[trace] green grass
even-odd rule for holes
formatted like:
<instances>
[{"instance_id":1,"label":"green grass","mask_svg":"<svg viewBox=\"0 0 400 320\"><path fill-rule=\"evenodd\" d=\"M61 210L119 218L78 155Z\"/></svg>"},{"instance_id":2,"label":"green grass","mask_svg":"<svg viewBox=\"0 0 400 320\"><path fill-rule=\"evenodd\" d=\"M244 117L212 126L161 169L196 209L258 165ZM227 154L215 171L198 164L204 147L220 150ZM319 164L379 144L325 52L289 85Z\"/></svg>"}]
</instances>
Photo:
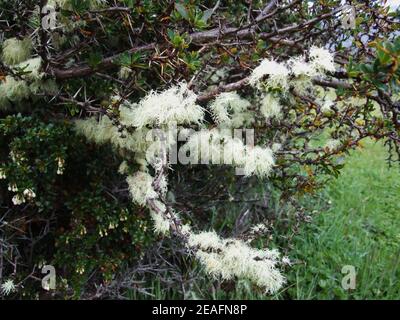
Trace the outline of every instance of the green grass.
<instances>
[{"instance_id":1,"label":"green grass","mask_svg":"<svg viewBox=\"0 0 400 320\"><path fill-rule=\"evenodd\" d=\"M382 145L368 143L365 149L352 154L340 176L327 186L325 192L330 202L330 208L316 216L313 222L302 229L301 234L297 237L292 255L296 262L289 274L289 285L284 295L294 299L400 299L400 167L389 169L385 162L386 153ZM353 265L357 273L355 290L345 291L341 286L341 282L344 275L340 271L344 265Z\"/></svg>"}]
</instances>

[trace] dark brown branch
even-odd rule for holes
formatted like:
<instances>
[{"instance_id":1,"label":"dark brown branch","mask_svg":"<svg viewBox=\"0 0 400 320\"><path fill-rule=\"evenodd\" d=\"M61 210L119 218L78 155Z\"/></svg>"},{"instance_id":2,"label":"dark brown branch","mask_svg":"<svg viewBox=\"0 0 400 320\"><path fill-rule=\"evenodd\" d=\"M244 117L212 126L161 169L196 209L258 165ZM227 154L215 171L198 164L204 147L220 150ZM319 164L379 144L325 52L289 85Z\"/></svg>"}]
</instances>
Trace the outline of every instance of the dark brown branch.
<instances>
[{"instance_id":1,"label":"dark brown branch","mask_svg":"<svg viewBox=\"0 0 400 320\"><path fill-rule=\"evenodd\" d=\"M220 85L215 89L207 93L201 94L203 95L198 96L197 101L198 102L206 102L212 99L216 96L223 92L228 92L237 90L241 89L247 85L248 85L249 78L247 77L236 82L224 85Z\"/></svg>"},{"instance_id":2,"label":"dark brown branch","mask_svg":"<svg viewBox=\"0 0 400 320\"><path fill-rule=\"evenodd\" d=\"M189 35L192 43L197 43L208 42L224 38L228 38L232 37L240 39L247 38L253 38L256 33L256 25L246 29L230 27L221 29L217 28L206 31L193 33ZM107 58L103 59L95 69L87 65L78 66L67 69L62 69L51 66L47 72L61 80L91 75L95 72L104 70L113 67L115 61L122 53L120 53ZM341 7L329 13L323 14L301 24L288 27L269 33L257 33L258 37L264 40L268 40L275 43L280 43L291 46L296 45L296 41L281 38L276 36L281 34L295 32L300 30L303 28L311 26L323 20L331 17L342 10ZM157 46L157 42L129 49L123 53L132 53L141 51L154 50ZM258 18L258 23L264 20L265 16L263 16Z\"/></svg>"},{"instance_id":3,"label":"dark brown branch","mask_svg":"<svg viewBox=\"0 0 400 320\"><path fill-rule=\"evenodd\" d=\"M114 66L116 61L122 54L117 54L110 57L104 59L100 62L96 68L93 68L88 65L85 65L74 67L67 69L61 69L53 67L50 67L48 73L54 76L58 79L63 80L71 78L82 77L90 75L98 71L108 69ZM141 46L130 49L124 52L128 54L142 51L151 50L155 48L155 42L150 44Z\"/></svg>"},{"instance_id":4,"label":"dark brown branch","mask_svg":"<svg viewBox=\"0 0 400 320\"><path fill-rule=\"evenodd\" d=\"M210 91L201 95L197 97L197 102L206 102L212 99L218 95L223 92L228 92L242 89L249 84L249 78L247 77L235 82L218 86L217 88ZM318 78L313 79L314 84L326 87L336 88L343 88L348 89L352 88L351 84L341 81L335 79L331 80L327 80Z\"/></svg>"}]
</instances>

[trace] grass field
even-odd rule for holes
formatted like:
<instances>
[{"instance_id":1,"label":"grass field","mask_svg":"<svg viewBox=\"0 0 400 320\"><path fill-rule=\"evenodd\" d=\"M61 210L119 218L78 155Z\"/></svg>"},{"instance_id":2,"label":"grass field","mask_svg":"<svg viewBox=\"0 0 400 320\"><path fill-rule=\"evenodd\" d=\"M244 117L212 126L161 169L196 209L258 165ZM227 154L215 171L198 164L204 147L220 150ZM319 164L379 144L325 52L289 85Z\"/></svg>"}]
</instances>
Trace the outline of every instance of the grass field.
<instances>
[{"instance_id":1,"label":"grass field","mask_svg":"<svg viewBox=\"0 0 400 320\"><path fill-rule=\"evenodd\" d=\"M346 166L340 176L328 185L323 194L330 200L330 208L316 217L312 223L304 227L300 235L296 240L292 258L297 262L289 272L289 286L285 291L292 299L400 299L400 167L389 169L385 162L386 152L382 145L369 142L363 150L355 152L348 158ZM356 289L347 291L342 289L341 284L343 276L341 270L344 265L351 265L355 267L356 273Z\"/></svg>"}]
</instances>

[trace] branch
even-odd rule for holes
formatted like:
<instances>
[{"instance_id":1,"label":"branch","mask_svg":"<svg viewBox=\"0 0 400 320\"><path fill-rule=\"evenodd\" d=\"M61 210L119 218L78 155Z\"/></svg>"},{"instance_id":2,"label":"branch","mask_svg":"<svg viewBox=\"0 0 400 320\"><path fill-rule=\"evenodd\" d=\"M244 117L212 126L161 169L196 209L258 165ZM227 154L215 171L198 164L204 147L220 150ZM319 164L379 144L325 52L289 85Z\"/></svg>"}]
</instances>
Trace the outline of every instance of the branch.
<instances>
[{"instance_id":1,"label":"branch","mask_svg":"<svg viewBox=\"0 0 400 320\"><path fill-rule=\"evenodd\" d=\"M155 43L151 43L151 44L135 47L124 52L104 59L100 62L96 68L93 68L88 65L85 65L74 67L67 69L61 69L53 67L49 67L48 73L54 76L58 79L63 80L71 78L81 77L90 75L100 70L108 69L114 66L117 59L123 54L129 54L137 52L150 50L155 49L156 45Z\"/></svg>"},{"instance_id":2,"label":"branch","mask_svg":"<svg viewBox=\"0 0 400 320\"><path fill-rule=\"evenodd\" d=\"M153 42L153 43L132 48L122 53L103 59L95 69L86 64L66 69L62 69L52 66L49 68L48 73L54 76L59 80L63 80L71 78L82 77L90 75L96 72L105 70L115 66L114 61L118 59L122 54L131 53L142 51L153 50L157 47L157 43ZM257 24L251 27L245 29L232 27L222 29L220 28L215 28L211 30L200 32L196 32L189 35L190 38L193 43L199 43L209 41L219 40L223 38L232 38L232 37L241 39L246 38L254 38L256 30L256 26L268 16L262 16L257 18ZM331 17L342 10L342 6L329 13L323 14L319 16L300 24L283 28L270 33L257 33L257 36L261 39L292 46L296 45L296 41L275 37L278 35L291 33L313 25L323 20ZM164 46L158 45L159 48Z\"/></svg>"},{"instance_id":3,"label":"branch","mask_svg":"<svg viewBox=\"0 0 400 320\"><path fill-rule=\"evenodd\" d=\"M324 87L329 87L337 89L339 88L350 89L354 87L350 84L346 82L340 81L336 79L331 80L327 80L319 78L315 78L314 80L313 78L313 83Z\"/></svg>"},{"instance_id":4,"label":"branch","mask_svg":"<svg viewBox=\"0 0 400 320\"><path fill-rule=\"evenodd\" d=\"M206 102L212 99L218 95L223 92L228 92L238 90L243 88L248 85L249 81L249 80L248 76L236 82L218 86L216 89L210 91L210 92L202 94L203 95L198 96L197 100L198 104L200 102Z\"/></svg>"},{"instance_id":5,"label":"branch","mask_svg":"<svg viewBox=\"0 0 400 320\"><path fill-rule=\"evenodd\" d=\"M239 81L219 86L211 91L198 96L197 101L198 103L202 102L206 102L212 99L218 95L223 92L227 92L239 90L245 87L249 84L249 77L245 77ZM327 80L318 78L314 78L313 81L314 84L326 87L329 87L337 89L340 88L351 89L352 85L348 83L334 79L332 80Z\"/></svg>"}]
</instances>

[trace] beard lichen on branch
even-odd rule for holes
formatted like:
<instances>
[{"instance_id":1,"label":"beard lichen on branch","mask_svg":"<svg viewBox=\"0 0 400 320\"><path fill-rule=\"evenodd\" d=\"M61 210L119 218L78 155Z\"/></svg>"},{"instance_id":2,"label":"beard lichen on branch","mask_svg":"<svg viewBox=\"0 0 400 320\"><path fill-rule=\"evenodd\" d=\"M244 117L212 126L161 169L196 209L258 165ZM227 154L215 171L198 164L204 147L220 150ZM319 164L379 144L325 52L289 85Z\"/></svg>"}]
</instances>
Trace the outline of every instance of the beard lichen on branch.
<instances>
[{"instance_id":1,"label":"beard lichen on branch","mask_svg":"<svg viewBox=\"0 0 400 320\"><path fill-rule=\"evenodd\" d=\"M0 83L0 109L5 110L10 110L12 105L17 106L23 105L23 103L30 98L37 98L44 94L55 95L59 89L56 83L53 79L48 78L42 70L43 66L42 58L38 56L32 58L32 48L33 46L31 38L25 38L21 40L15 38L11 38L4 41L2 48L1 63L11 72Z\"/></svg>"},{"instance_id":2,"label":"beard lichen on branch","mask_svg":"<svg viewBox=\"0 0 400 320\"><path fill-rule=\"evenodd\" d=\"M247 146L239 139L228 136L236 126L232 124L232 120L242 114L250 114L251 122L280 116L281 110L280 99L290 95L290 88L296 80L311 83L311 78L333 69L333 58L328 50L313 47L310 51L308 63L303 56L284 63L267 60L262 61L259 67L255 68L250 76L249 84L256 87L256 110L251 110L252 104L235 92L220 93L208 106L217 127L211 129L204 117L204 110L196 104L197 96L184 82L160 92L152 91L137 103L124 102L121 108L121 122L124 126L134 128L133 132L127 133L127 137L121 138L118 130L105 116L99 121L92 119L76 121L77 130L98 143L110 142L117 148L124 148L135 153L137 162L141 164L140 170L130 174L125 161L121 166L120 172L128 174L127 181L133 202L150 210L156 233L176 236L183 240L188 251L199 260L210 275L225 280L236 278L244 278L263 288L269 293L273 293L280 289L285 281L279 267L282 263L277 250L255 249L243 240L231 238L223 239L213 231L197 231L192 227L184 223L166 199L168 189L167 174L170 166L167 154L172 143L159 142L148 157L150 143L143 142L143 132L146 128L167 129L169 125L181 125L187 128L194 125L203 130L199 132L190 131L182 149L186 154L189 150L192 157L207 160L224 158L225 163L242 169L245 176L257 175L262 178L268 177L274 167L274 158L273 151L265 145ZM205 145L207 150L198 147ZM236 125L243 125L244 121L240 122ZM154 177L149 172L155 172Z\"/></svg>"}]
</instances>

